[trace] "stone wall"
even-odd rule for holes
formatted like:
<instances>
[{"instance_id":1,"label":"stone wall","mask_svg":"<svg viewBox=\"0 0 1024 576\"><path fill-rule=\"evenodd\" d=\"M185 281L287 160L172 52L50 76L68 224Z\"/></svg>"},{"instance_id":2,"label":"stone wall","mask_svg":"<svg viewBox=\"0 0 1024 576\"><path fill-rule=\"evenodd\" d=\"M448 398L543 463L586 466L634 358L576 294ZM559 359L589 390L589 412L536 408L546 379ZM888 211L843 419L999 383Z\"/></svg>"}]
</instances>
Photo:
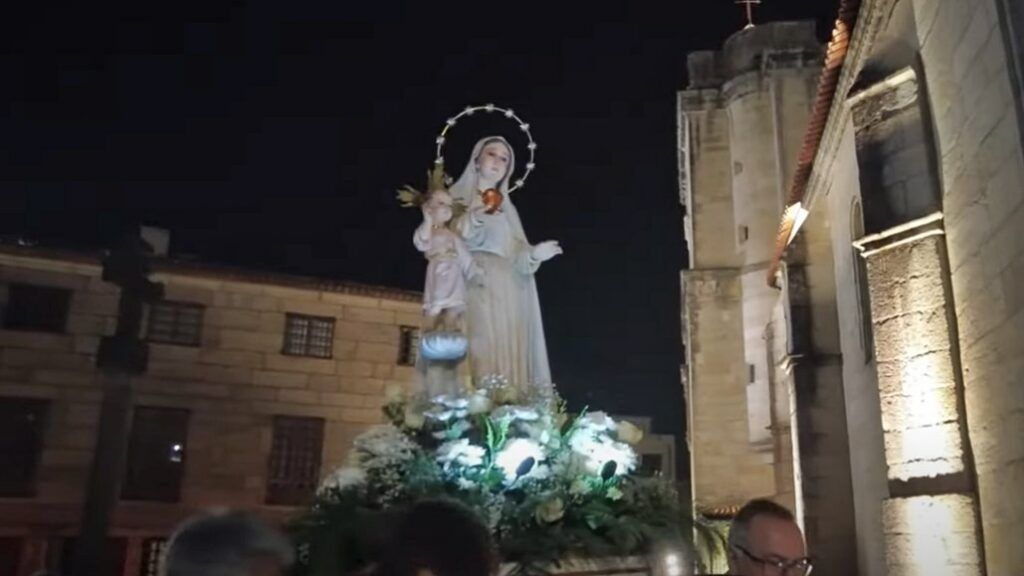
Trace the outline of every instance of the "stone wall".
<instances>
[{"instance_id":1,"label":"stone wall","mask_svg":"<svg viewBox=\"0 0 1024 576\"><path fill-rule=\"evenodd\" d=\"M740 261L732 234L735 229L733 214L731 178L731 162L728 113L718 106L717 90L686 91L680 95L680 122L689 124L689 152L691 156L689 182L692 191L688 196L690 203L685 206L692 230L692 238L688 248L691 269L736 267Z\"/></svg>"},{"instance_id":2,"label":"stone wall","mask_svg":"<svg viewBox=\"0 0 1024 576\"><path fill-rule=\"evenodd\" d=\"M152 343L148 373L132 380L136 405L184 408L189 410L187 448L181 498L179 503L123 502L118 506L113 535L131 536L136 557L139 537L166 535L179 520L200 508L225 505L255 509L277 520L290 513L291 508L264 505L274 415L314 416L325 420L321 476L343 462L352 438L369 425L380 422L385 388L390 384L413 385L414 368L398 365L400 325L420 326L419 302L415 297L384 289L377 295L355 294L177 272L166 266L153 278L166 286L166 299L205 305L201 344L194 347ZM73 536L96 437L102 389L94 358L101 338L114 330L118 290L100 279L99 263L0 253L0 284L25 283L73 289L66 333L50 333L0 330L0 396L46 398L51 402L34 499L0 499L0 535ZM282 355L285 314L291 312L335 318L332 359ZM126 568L126 574L138 574L138 566Z\"/></svg>"},{"instance_id":3,"label":"stone wall","mask_svg":"<svg viewBox=\"0 0 1024 576\"><path fill-rule=\"evenodd\" d=\"M820 53L812 22L769 23L732 35L720 52L695 53L689 57L691 88L680 93L680 123L690 142L679 149L690 156L679 163L690 170L684 179L691 270L684 272L684 318L688 340L688 403L694 495L698 507L733 507L755 497L774 498L790 506L794 504L792 457L788 409L779 409L772 386L774 363L765 335L780 295L763 281L786 188L799 148L811 101Z\"/></svg>"},{"instance_id":4,"label":"stone wall","mask_svg":"<svg viewBox=\"0 0 1024 576\"><path fill-rule=\"evenodd\" d=\"M1002 21L995 0L913 0L923 64L938 144L943 190L943 206L965 392L968 428L977 470L986 564L990 574L1024 574L1024 547L1019 545L1024 529L1024 499L1020 498L1020 486L1024 486L1024 394L1019 379L1024 370L1024 217L1024 157L1021 146L1021 110L1014 96L1007 56L1012 51L1002 30L1013 23ZM1009 36L1019 38L1019 29Z\"/></svg>"},{"instance_id":5,"label":"stone wall","mask_svg":"<svg viewBox=\"0 0 1024 576\"><path fill-rule=\"evenodd\" d=\"M870 311L861 300L859 282L867 283L867 278L857 276L859 253L853 246L853 242L860 239L854 219L859 215L855 209L861 194L852 123L846 121L837 155L830 159L829 171L831 175L825 209L830 213L832 258L834 266L843 385L848 431L851 479L856 523L858 567L863 576L885 576L885 544L882 526L882 502L889 497L883 444L880 404L872 341L864 335L865 330L871 330Z\"/></svg>"},{"instance_id":6,"label":"stone wall","mask_svg":"<svg viewBox=\"0 0 1024 576\"><path fill-rule=\"evenodd\" d=\"M749 444L746 405L746 370L743 357L739 277L732 271L688 271L684 273L685 310L691 341L689 352L690 385L688 397L692 485L695 503L702 507L733 506L755 496L769 496L775 493L774 477L770 458L756 452Z\"/></svg>"},{"instance_id":7,"label":"stone wall","mask_svg":"<svg viewBox=\"0 0 1024 576\"><path fill-rule=\"evenodd\" d=\"M790 360L792 364L795 413L796 450L799 457L800 481L797 490L802 503L805 533L809 548L820 558L819 567L824 573L851 576L859 573L856 561L856 526L852 493L849 445L840 351L835 282L829 218L821 216L805 223L799 239L801 256L786 268L785 296L790 307Z\"/></svg>"}]
</instances>

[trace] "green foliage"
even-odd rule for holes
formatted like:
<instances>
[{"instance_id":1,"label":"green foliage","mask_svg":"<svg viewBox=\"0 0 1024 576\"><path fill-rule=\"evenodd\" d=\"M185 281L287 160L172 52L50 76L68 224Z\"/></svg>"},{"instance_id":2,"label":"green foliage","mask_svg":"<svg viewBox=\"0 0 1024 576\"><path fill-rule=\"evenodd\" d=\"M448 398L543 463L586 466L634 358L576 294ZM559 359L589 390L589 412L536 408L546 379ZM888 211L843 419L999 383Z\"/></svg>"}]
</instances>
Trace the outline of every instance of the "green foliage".
<instances>
[{"instance_id":1,"label":"green foliage","mask_svg":"<svg viewBox=\"0 0 1024 576\"><path fill-rule=\"evenodd\" d=\"M394 516L417 502L442 497L457 500L478 511L490 529L505 561L516 563L520 573L537 573L562 559L575 556L595 557L643 554L657 546L689 547L696 533L699 551L714 544L681 506L673 485L659 478L641 478L628 475L635 463L635 453L622 439L630 436L629 428L599 412L570 415L560 399L540 399L524 405L510 390L499 387L464 397L440 397L419 408L398 397L383 408L392 425L372 428L355 440L352 461L327 479L314 504L292 525L292 534L305 554L299 573L311 576L337 576L373 562L380 553Z\"/></svg>"}]
</instances>

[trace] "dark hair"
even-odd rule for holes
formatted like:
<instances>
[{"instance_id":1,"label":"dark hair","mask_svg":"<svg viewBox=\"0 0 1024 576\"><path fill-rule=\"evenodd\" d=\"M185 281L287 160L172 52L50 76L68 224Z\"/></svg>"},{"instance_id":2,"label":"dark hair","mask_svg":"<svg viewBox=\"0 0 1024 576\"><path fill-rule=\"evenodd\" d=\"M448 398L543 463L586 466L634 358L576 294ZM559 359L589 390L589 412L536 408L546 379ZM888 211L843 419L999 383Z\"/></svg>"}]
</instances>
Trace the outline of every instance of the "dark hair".
<instances>
[{"instance_id":1,"label":"dark hair","mask_svg":"<svg viewBox=\"0 0 1024 576\"><path fill-rule=\"evenodd\" d=\"M731 523L728 538L729 547L748 545L747 536L750 524L756 516L766 516L786 521L795 522L794 514L786 508L772 501L765 499L755 499L746 503L737 513Z\"/></svg>"},{"instance_id":2,"label":"dark hair","mask_svg":"<svg viewBox=\"0 0 1024 576\"><path fill-rule=\"evenodd\" d=\"M487 528L474 511L456 502L447 500L431 500L417 503L400 522L378 572L379 576L416 576L420 570L427 569L437 576L491 576L497 567L497 559L491 536Z\"/></svg>"},{"instance_id":3,"label":"dark hair","mask_svg":"<svg viewBox=\"0 0 1024 576\"><path fill-rule=\"evenodd\" d=\"M170 538L166 554L164 572L165 576L243 576L249 572L248 562L257 557L273 558L283 566L288 566L293 562L294 554L291 544L281 533L248 513L238 512L224 512L197 516L184 522Z\"/></svg>"}]
</instances>

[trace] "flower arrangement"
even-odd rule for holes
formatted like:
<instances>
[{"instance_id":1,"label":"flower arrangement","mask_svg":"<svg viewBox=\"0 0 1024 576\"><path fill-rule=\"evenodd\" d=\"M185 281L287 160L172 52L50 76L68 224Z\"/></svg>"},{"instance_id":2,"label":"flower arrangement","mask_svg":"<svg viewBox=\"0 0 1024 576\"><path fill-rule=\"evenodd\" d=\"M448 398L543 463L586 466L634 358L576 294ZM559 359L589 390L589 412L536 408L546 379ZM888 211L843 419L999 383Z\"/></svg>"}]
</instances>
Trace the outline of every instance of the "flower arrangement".
<instances>
[{"instance_id":1,"label":"flower arrangement","mask_svg":"<svg viewBox=\"0 0 1024 576\"><path fill-rule=\"evenodd\" d=\"M324 479L313 507L294 525L297 537L306 547L310 574L339 574L338 568L351 568L371 554L352 553L352 543L342 546L336 541L352 537L341 524L352 524L351 531L364 524L366 516L402 508L425 498L447 497L459 500L477 509L493 533L505 560L526 567L551 563L570 556L605 556L643 553L653 542L665 540L688 541L692 526L681 510L673 485L659 479L630 476L638 461L632 446L641 440L643 432L627 422L616 422L603 412L569 413L558 397L523 398L500 378L492 378L472 394L419 399L406 397L399 389L389 390L384 412L390 423L373 427L356 438L347 463ZM332 545L323 544L325 532Z\"/></svg>"}]
</instances>

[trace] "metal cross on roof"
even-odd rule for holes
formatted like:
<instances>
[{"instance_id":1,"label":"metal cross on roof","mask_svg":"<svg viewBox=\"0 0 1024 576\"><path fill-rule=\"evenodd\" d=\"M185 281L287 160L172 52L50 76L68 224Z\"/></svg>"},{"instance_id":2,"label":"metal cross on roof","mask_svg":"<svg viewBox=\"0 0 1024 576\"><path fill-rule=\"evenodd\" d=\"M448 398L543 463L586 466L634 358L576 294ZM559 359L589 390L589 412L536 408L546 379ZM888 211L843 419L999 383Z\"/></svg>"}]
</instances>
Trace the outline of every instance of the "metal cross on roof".
<instances>
[{"instance_id":1,"label":"metal cross on roof","mask_svg":"<svg viewBox=\"0 0 1024 576\"><path fill-rule=\"evenodd\" d=\"M752 28L754 26L753 19L753 5L759 5L761 2L761 0L736 0L735 4L741 5L745 5L746 13L747 23L744 29Z\"/></svg>"}]
</instances>

